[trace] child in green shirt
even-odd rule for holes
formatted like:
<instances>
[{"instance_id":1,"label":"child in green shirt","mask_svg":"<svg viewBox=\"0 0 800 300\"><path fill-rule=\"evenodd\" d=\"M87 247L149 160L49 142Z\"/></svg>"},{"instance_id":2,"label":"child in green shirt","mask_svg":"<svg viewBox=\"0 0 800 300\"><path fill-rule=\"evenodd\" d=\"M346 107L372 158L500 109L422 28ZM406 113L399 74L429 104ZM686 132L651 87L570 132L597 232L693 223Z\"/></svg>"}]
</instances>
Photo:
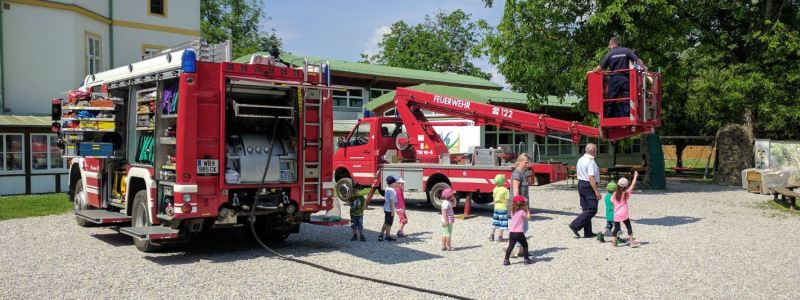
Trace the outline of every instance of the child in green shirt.
<instances>
[{"instance_id":1,"label":"child in green shirt","mask_svg":"<svg viewBox=\"0 0 800 300\"><path fill-rule=\"evenodd\" d=\"M351 197L350 208L351 226L353 234L351 241L359 240L363 242L366 242L363 232L363 218L366 202L363 196L359 195L359 189L354 185L354 191L355 196Z\"/></svg>"},{"instance_id":2,"label":"child in green shirt","mask_svg":"<svg viewBox=\"0 0 800 300\"><path fill-rule=\"evenodd\" d=\"M617 188L617 184L613 182L609 182L606 187L607 191L604 197L606 217L607 223L605 231L597 235L597 240L601 242L605 242L604 236L611 234L614 224L614 206L611 200L613 194ZM618 239L619 242L624 240Z\"/></svg>"},{"instance_id":3,"label":"child in green shirt","mask_svg":"<svg viewBox=\"0 0 800 300\"><path fill-rule=\"evenodd\" d=\"M493 190L494 210L492 221L492 231L488 241L494 241L495 231L499 230L497 241L502 243L506 241L503 237L503 232L508 229L508 206L509 190L504 186L506 182L506 178L503 174L499 174L493 179L496 186Z\"/></svg>"}]
</instances>

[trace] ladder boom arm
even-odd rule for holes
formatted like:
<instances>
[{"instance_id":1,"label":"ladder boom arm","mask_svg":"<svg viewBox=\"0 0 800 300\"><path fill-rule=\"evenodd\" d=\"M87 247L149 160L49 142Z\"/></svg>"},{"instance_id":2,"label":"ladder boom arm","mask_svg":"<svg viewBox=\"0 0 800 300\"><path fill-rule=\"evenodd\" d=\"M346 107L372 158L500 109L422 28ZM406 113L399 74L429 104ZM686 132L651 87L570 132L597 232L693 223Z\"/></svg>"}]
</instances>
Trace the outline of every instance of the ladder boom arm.
<instances>
[{"instance_id":1,"label":"ladder boom arm","mask_svg":"<svg viewBox=\"0 0 800 300\"><path fill-rule=\"evenodd\" d=\"M528 132L544 136L553 132L570 134L572 141L577 144L581 136L600 137L600 128L584 125L574 121L567 121L551 117L545 114L541 114L478 102L467 99L462 99L420 91L403 88L398 88L394 102L402 119L407 123L428 124L427 119L420 110L425 110L438 113L457 118L474 121L478 125L490 125L522 132ZM436 134L429 125L421 130L427 134Z\"/></svg>"}]
</instances>

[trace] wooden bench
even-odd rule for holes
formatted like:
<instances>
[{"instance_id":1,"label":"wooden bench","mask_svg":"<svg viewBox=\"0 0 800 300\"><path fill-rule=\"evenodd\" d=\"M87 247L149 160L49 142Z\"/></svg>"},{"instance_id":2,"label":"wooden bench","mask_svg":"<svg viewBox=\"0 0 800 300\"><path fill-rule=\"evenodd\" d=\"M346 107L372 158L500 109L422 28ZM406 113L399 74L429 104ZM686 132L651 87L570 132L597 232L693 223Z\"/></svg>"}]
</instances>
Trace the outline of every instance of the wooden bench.
<instances>
[{"instance_id":1,"label":"wooden bench","mask_svg":"<svg viewBox=\"0 0 800 300\"><path fill-rule=\"evenodd\" d=\"M774 201L778 202L778 195L782 196L781 197L781 201L786 202L787 198L789 199L789 203L791 208L796 208L796 200L799 196L800 198L800 194L792 190L798 187L794 186L788 187L773 187L769 189L773 193Z\"/></svg>"}]
</instances>

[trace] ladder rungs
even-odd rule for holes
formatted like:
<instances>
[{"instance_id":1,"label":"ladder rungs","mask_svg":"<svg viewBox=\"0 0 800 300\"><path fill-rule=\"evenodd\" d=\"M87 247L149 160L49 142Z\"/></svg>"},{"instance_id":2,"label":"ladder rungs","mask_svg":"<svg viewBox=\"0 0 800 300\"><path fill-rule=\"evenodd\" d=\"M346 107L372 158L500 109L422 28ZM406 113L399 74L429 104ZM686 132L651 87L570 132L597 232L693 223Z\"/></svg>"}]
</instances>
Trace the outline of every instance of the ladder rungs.
<instances>
[{"instance_id":1,"label":"ladder rungs","mask_svg":"<svg viewBox=\"0 0 800 300\"><path fill-rule=\"evenodd\" d=\"M317 103L306 103L305 105L307 106L318 107L321 105ZM314 99L312 100L316 100L318 99Z\"/></svg>"},{"instance_id":2,"label":"ladder rungs","mask_svg":"<svg viewBox=\"0 0 800 300\"><path fill-rule=\"evenodd\" d=\"M305 123L306 126L320 126L320 123L312 123L308 122L310 123Z\"/></svg>"}]
</instances>

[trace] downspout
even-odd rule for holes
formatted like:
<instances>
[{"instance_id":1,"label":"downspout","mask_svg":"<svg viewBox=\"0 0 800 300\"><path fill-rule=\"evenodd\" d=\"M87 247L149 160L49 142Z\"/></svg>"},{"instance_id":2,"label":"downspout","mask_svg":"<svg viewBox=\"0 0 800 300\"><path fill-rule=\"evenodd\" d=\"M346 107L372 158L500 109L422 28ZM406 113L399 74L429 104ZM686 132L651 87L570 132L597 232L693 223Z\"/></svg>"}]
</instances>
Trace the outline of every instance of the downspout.
<instances>
[{"instance_id":1,"label":"downspout","mask_svg":"<svg viewBox=\"0 0 800 300\"><path fill-rule=\"evenodd\" d=\"M108 6L109 12L108 10L109 28L109 69L114 69L114 42L113 19L113 0L108 0Z\"/></svg>"},{"instance_id":2,"label":"downspout","mask_svg":"<svg viewBox=\"0 0 800 300\"><path fill-rule=\"evenodd\" d=\"M2 17L4 8L0 7L0 114L4 114L6 112L5 101L5 79L4 64L3 55L4 51L3 40L3 21ZM0 1L0 4L2 4L2 1Z\"/></svg>"}]
</instances>

